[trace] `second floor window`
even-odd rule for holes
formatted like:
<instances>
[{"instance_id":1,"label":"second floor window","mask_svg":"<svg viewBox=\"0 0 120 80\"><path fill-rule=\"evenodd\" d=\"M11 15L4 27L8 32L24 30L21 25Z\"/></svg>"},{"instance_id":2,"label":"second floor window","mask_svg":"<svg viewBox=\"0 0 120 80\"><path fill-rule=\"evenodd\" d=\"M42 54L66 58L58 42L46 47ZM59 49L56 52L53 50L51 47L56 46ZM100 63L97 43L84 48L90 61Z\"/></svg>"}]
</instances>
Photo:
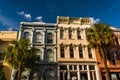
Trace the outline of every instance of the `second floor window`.
<instances>
[{"instance_id":1,"label":"second floor window","mask_svg":"<svg viewBox=\"0 0 120 80\"><path fill-rule=\"evenodd\" d=\"M36 54L37 52L36 57L36 61L40 61L42 56L42 53L40 49L36 49Z\"/></svg>"},{"instance_id":2,"label":"second floor window","mask_svg":"<svg viewBox=\"0 0 120 80\"><path fill-rule=\"evenodd\" d=\"M42 42L42 34L38 32L37 34L36 32L35 42Z\"/></svg>"},{"instance_id":3,"label":"second floor window","mask_svg":"<svg viewBox=\"0 0 120 80\"><path fill-rule=\"evenodd\" d=\"M60 46L60 57L63 58L65 57L64 46Z\"/></svg>"},{"instance_id":4,"label":"second floor window","mask_svg":"<svg viewBox=\"0 0 120 80\"><path fill-rule=\"evenodd\" d=\"M54 61L54 57L53 52L51 49L48 49L47 52L47 62L53 62Z\"/></svg>"},{"instance_id":5,"label":"second floor window","mask_svg":"<svg viewBox=\"0 0 120 80\"><path fill-rule=\"evenodd\" d=\"M64 37L64 30L62 29L60 29L60 39L63 39Z\"/></svg>"},{"instance_id":6,"label":"second floor window","mask_svg":"<svg viewBox=\"0 0 120 80\"><path fill-rule=\"evenodd\" d=\"M77 38L80 39L81 39L81 31L79 30L77 30Z\"/></svg>"},{"instance_id":7,"label":"second floor window","mask_svg":"<svg viewBox=\"0 0 120 80\"><path fill-rule=\"evenodd\" d=\"M80 45L79 48L79 58L83 58L83 49Z\"/></svg>"},{"instance_id":8,"label":"second floor window","mask_svg":"<svg viewBox=\"0 0 120 80\"><path fill-rule=\"evenodd\" d=\"M24 35L24 39L26 39L30 40L31 36L30 38L30 33L29 32L25 32Z\"/></svg>"},{"instance_id":9,"label":"second floor window","mask_svg":"<svg viewBox=\"0 0 120 80\"><path fill-rule=\"evenodd\" d=\"M92 52L91 48L88 48L88 56L89 58L93 58Z\"/></svg>"},{"instance_id":10,"label":"second floor window","mask_svg":"<svg viewBox=\"0 0 120 80\"><path fill-rule=\"evenodd\" d=\"M74 50L72 46L71 45L69 49L70 53L70 58L74 58Z\"/></svg>"},{"instance_id":11,"label":"second floor window","mask_svg":"<svg viewBox=\"0 0 120 80\"><path fill-rule=\"evenodd\" d=\"M69 39L72 39L72 30L70 28L69 33Z\"/></svg>"},{"instance_id":12,"label":"second floor window","mask_svg":"<svg viewBox=\"0 0 120 80\"><path fill-rule=\"evenodd\" d=\"M48 33L47 36L47 43L52 43L53 41L53 37L52 33Z\"/></svg>"}]
</instances>

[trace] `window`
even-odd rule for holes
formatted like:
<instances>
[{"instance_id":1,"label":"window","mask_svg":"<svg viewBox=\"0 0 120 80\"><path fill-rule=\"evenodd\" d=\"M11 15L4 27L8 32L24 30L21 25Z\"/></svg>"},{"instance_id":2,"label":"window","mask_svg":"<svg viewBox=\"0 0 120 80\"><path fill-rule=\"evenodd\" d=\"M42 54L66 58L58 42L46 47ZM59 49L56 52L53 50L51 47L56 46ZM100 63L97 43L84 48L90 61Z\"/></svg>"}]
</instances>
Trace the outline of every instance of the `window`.
<instances>
[{"instance_id":1,"label":"window","mask_svg":"<svg viewBox=\"0 0 120 80\"><path fill-rule=\"evenodd\" d=\"M80 39L81 39L81 31L79 30L77 30L77 38Z\"/></svg>"},{"instance_id":2,"label":"window","mask_svg":"<svg viewBox=\"0 0 120 80\"><path fill-rule=\"evenodd\" d=\"M35 42L42 42L42 34L38 32L37 34L36 32Z\"/></svg>"},{"instance_id":3,"label":"window","mask_svg":"<svg viewBox=\"0 0 120 80\"><path fill-rule=\"evenodd\" d=\"M71 66L70 64L69 69L72 70L72 65Z\"/></svg>"},{"instance_id":4,"label":"window","mask_svg":"<svg viewBox=\"0 0 120 80\"><path fill-rule=\"evenodd\" d=\"M88 80L87 72L81 72L80 74L81 78L80 76L81 79L79 80Z\"/></svg>"},{"instance_id":5,"label":"window","mask_svg":"<svg viewBox=\"0 0 120 80\"><path fill-rule=\"evenodd\" d=\"M93 65L89 65L89 70L95 70L95 66Z\"/></svg>"},{"instance_id":6,"label":"window","mask_svg":"<svg viewBox=\"0 0 120 80\"><path fill-rule=\"evenodd\" d=\"M47 52L47 62L53 62L54 58L53 51L50 49L48 49Z\"/></svg>"},{"instance_id":7,"label":"window","mask_svg":"<svg viewBox=\"0 0 120 80\"><path fill-rule=\"evenodd\" d=\"M83 58L83 49L80 45L79 48L79 58Z\"/></svg>"},{"instance_id":8,"label":"window","mask_svg":"<svg viewBox=\"0 0 120 80\"><path fill-rule=\"evenodd\" d=\"M112 52L110 56L111 56L111 63L114 65L116 65L116 55L115 57L116 53L114 52Z\"/></svg>"},{"instance_id":9,"label":"window","mask_svg":"<svg viewBox=\"0 0 120 80\"><path fill-rule=\"evenodd\" d=\"M63 58L65 57L64 48L63 46L60 46L60 51L61 55L60 53L62 59Z\"/></svg>"},{"instance_id":10,"label":"window","mask_svg":"<svg viewBox=\"0 0 120 80\"><path fill-rule=\"evenodd\" d=\"M36 49L36 54L37 52L36 57L36 61L40 61L42 56L42 53L40 49Z\"/></svg>"},{"instance_id":11,"label":"window","mask_svg":"<svg viewBox=\"0 0 120 80\"><path fill-rule=\"evenodd\" d=\"M89 58L93 58L92 55L92 53L91 48L88 48L88 54Z\"/></svg>"},{"instance_id":12,"label":"window","mask_svg":"<svg viewBox=\"0 0 120 80\"><path fill-rule=\"evenodd\" d=\"M90 76L91 80L97 80L96 77L96 73L94 72L90 72ZM103 80L104 80L104 79L103 78Z\"/></svg>"},{"instance_id":13,"label":"window","mask_svg":"<svg viewBox=\"0 0 120 80\"><path fill-rule=\"evenodd\" d=\"M72 46L70 46L70 51L69 49L70 53L70 58L74 58L74 51Z\"/></svg>"},{"instance_id":14,"label":"window","mask_svg":"<svg viewBox=\"0 0 120 80\"><path fill-rule=\"evenodd\" d=\"M69 39L72 39L72 30L69 30Z\"/></svg>"},{"instance_id":15,"label":"window","mask_svg":"<svg viewBox=\"0 0 120 80\"><path fill-rule=\"evenodd\" d=\"M49 70L45 72L44 75L44 79L42 80L55 80L55 72L51 70Z\"/></svg>"},{"instance_id":16,"label":"window","mask_svg":"<svg viewBox=\"0 0 120 80\"><path fill-rule=\"evenodd\" d=\"M48 33L47 36L47 43L52 43L53 41L53 37L52 33Z\"/></svg>"},{"instance_id":17,"label":"window","mask_svg":"<svg viewBox=\"0 0 120 80\"><path fill-rule=\"evenodd\" d=\"M62 29L60 29L60 39L63 39L64 37L64 30Z\"/></svg>"},{"instance_id":18,"label":"window","mask_svg":"<svg viewBox=\"0 0 120 80\"><path fill-rule=\"evenodd\" d=\"M74 70L77 70L77 65L74 65Z\"/></svg>"},{"instance_id":19,"label":"window","mask_svg":"<svg viewBox=\"0 0 120 80\"><path fill-rule=\"evenodd\" d=\"M30 40L30 33L29 32L25 32L24 35L24 39L26 39Z\"/></svg>"}]
</instances>

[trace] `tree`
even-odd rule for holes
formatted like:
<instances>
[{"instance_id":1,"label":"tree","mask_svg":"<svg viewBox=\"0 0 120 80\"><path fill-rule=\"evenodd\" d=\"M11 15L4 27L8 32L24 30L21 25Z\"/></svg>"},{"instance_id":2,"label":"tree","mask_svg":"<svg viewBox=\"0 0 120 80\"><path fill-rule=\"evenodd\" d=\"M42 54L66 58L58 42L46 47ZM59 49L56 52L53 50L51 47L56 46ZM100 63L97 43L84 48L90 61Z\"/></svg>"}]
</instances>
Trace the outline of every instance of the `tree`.
<instances>
[{"instance_id":1,"label":"tree","mask_svg":"<svg viewBox=\"0 0 120 80\"><path fill-rule=\"evenodd\" d=\"M5 78L4 71L3 62L0 62L0 80L7 80Z\"/></svg>"},{"instance_id":2,"label":"tree","mask_svg":"<svg viewBox=\"0 0 120 80\"><path fill-rule=\"evenodd\" d=\"M34 60L36 55L36 51L34 47L32 47L29 40L23 39L18 40L20 41L12 41L12 44L7 48L6 53L6 61L10 64L16 69L18 70L18 75L17 76L18 80L20 80L21 76L21 74L23 67L30 68L34 66L35 62L35 60Z\"/></svg>"},{"instance_id":3,"label":"tree","mask_svg":"<svg viewBox=\"0 0 120 80\"><path fill-rule=\"evenodd\" d=\"M109 25L102 23L97 23L99 24L94 24L93 27L92 27L88 29L87 30L87 39L89 43L90 48L91 47L99 50L99 54L101 55L101 60L102 58L103 62L106 72L106 80L110 80L109 69L108 71L107 63L107 59L106 54L105 54L108 49L114 44L114 34L112 30Z\"/></svg>"}]
</instances>

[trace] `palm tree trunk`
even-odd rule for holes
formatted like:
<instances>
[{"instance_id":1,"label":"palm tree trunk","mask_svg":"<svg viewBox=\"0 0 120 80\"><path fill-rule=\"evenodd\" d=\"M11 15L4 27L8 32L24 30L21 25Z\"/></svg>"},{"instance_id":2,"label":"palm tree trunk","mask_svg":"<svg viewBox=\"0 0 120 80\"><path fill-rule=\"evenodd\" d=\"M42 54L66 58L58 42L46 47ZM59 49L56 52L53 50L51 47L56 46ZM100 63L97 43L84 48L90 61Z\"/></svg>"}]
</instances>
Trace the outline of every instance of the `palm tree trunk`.
<instances>
[{"instance_id":1,"label":"palm tree trunk","mask_svg":"<svg viewBox=\"0 0 120 80\"><path fill-rule=\"evenodd\" d=\"M102 57L105 69L106 73L105 77L106 75L106 80L110 80L109 69L108 71L107 62L106 56L104 52L104 48L102 47L101 49Z\"/></svg>"},{"instance_id":2,"label":"palm tree trunk","mask_svg":"<svg viewBox=\"0 0 120 80\"><path fill-rule=\"evenodd\" d=\"M20 63L18 66L18 80L22 79L21 78L22 66Z\"/></svg>"}]
</instances>

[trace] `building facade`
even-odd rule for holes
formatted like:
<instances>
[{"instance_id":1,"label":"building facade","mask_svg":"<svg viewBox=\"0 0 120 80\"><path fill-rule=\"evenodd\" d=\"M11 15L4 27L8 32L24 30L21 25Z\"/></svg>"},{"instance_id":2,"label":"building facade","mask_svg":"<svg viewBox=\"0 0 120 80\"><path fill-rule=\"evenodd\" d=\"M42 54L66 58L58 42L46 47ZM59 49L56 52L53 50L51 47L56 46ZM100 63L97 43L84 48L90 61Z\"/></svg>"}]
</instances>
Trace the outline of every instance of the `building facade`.
<instances>
[{"instance_id":1,"label":"building facade","mask_svg":"<svg viewBox=\"0 0 120 80\"><path fill-rule=\"evenodd\" d=\"M56 54L57 56L56 51L56 24L45 23L41 22L21 22L20 26L20 30L18 39L25 38L25 39L29 39L31 43L31 45L35 47L37 52L36 57L36 62L37 66L36 66L31 70L26 70L22 72L22 77L20 77L24 80L57 80L57 63ZM12 72L14 73L13 76L15 73L15 71ZM13 79L14 78L10 79L13 80Z\"/></svg>"},{"instance_id":2,"label":"building facade","mask_svg":"<svg viewBox=\"0 0 120 80\"><path fill-rule=\"evenodd\" d=\"M106 53L105 51L105 55L107 59L107 65L110 75L110 80L120 80L120 30L116 29L113 29L115 37L115 42L114 46L111 47L110 50L109 49ZM105 77L106 74L104 73L106 72L105 69L103 62L103 60L101 58L99 53L96 53L97 58L99 65L98 63L99 68L100 80L106 80Z\"/></svg>"},{"instance_id":3,"label":"building facade","mask_svg":"<svg viewBox=\"0 0 120 80\"><path fill-rule=\"evenodd\" d=\"M0 61L2 61L4 66L4 72L6 80L10 80L12 68L12 66L4 62L4 54L6 49L10 43L11 41L16 40L17 40L18 36L18 32L16 31L0 31Z\"/></svg>"},{"instance_id":4,"label":"building facade","mask_svg":"<svg viewBox=\"0 0 120 80\"><path fill-rule=\"evenodd\" d=\"M86 29L91 27L91 24L93 20L92 18L78 18L66 17L58 16L57 19L57 26L58 24L57 33L57 50L58 70L58 80L99 80L99 74L98 65L94 49L88 47L88 43L86 39Z\"/></svg>"}]
</instances>

